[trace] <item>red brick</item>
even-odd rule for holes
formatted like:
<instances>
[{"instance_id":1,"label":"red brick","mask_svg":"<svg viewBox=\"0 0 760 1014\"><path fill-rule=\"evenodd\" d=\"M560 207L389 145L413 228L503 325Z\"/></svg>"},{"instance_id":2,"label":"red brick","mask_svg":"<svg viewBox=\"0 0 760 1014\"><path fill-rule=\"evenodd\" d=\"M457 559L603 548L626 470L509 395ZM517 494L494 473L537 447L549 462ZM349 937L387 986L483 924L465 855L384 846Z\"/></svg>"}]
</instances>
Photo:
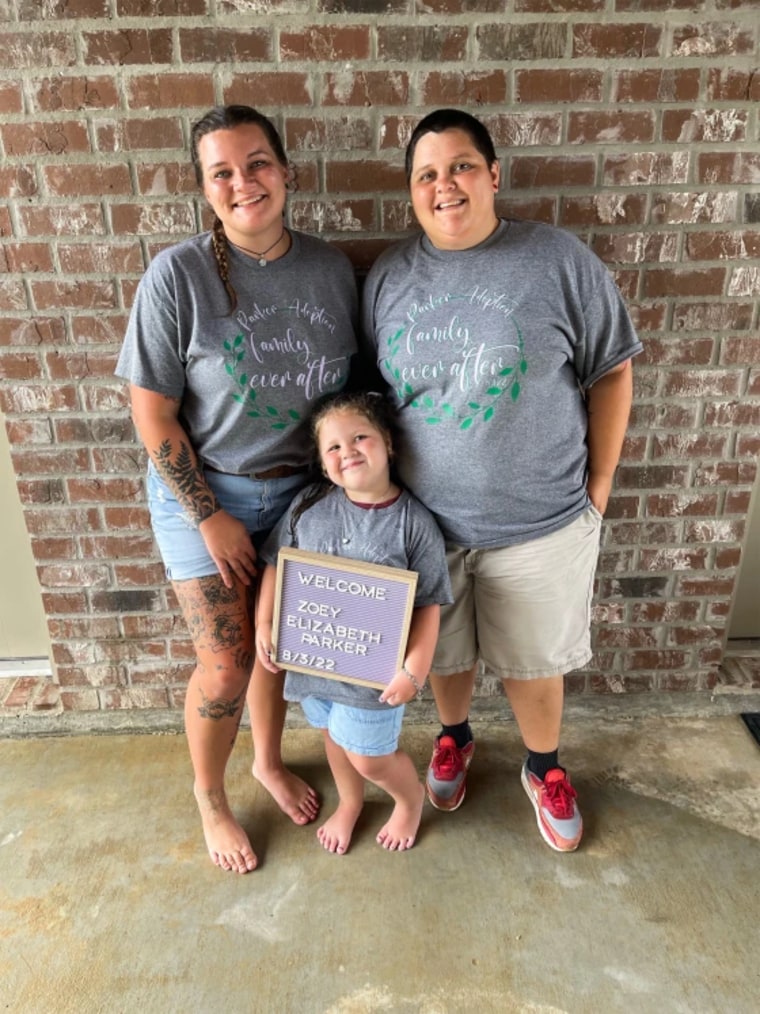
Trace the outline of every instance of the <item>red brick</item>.
<instances>
[{"instance_id":1,"label":"red brick","mask_svg":"<svg viewBox=\"0 0 760 1014\"><path fill-rule=\"evenodd\" d=\"M748 112L737 109L718 110L717 109L667 109L663 111L661 131L662 140L666 142L690 143L703 142L741 142L747 139Z\"/></svg>"},{"instance_id":2,"label":"red brick","mask_svg":"<svg viewBox=\"0 0 760 1014\"><path fill-rule=\"evenodd\" d=\"M71 504L84 503L112 503L116 501L131 501L140 498L142 494L142 482L138 480L116 479L67 479L66 484L69 500Z\"/></svg>"},{"instance_id":3,"label":"red brick","mask_svg":"<svg viewBox=\"0 0 760 1014\"><path fill-rule=\"evenodd\" d=\"M509 187L515 189L531 189L545 186L558 187L581 186L592 186L595 180L596 164L594 157L590 156L514 156L511 161L509 180Z\"/></svg>"},{"instance_id":4,"label":"red brick","mask_svg":"<svg viewBox=\"0 0 760 1014\"><path fill-rule=\"evenodd\" d=\"M376 227L374 217L375 204L371 199L351 201L298 201L290 199L290 215L294 228L317 233L328 232L358 232L364 230L370 230Z\"/></svg>"},{"instance_id":5,"label":"red brick","mask_svg":"<svg viewBox=\"0 0 760 1014\"><path fill-rule=\"evenodd\" d=\"M69 561L77 557L77 543L74 537L69 538L47 539L31 539L31 545L35 561L38 563L56 561Z\"/></svg>"},{"instance_id":6,"label":"red brick","mask_svg":"<svg viewBox=\"0 0 760 1014\"><path fill-rule=\"evenodd\" d=\"M77 407L77 390L76 386L37 384L27 384L2 389L2 405L1 410L7 415L15 413L24 414L36 412L46 413L50 412L72 410Z\"/></svg>"},{"instance_id":7,"label":"red brick","mask_svg":"<svg viewBox=\"0 0 760 1014\"><path fill-rule=\"evenodd\" d=\"M50 247L46 244L40 243L10 243L0 248L0 258L5 257L5 270L12 273L18 273L29 274L37 272L50 272L54 270Z\"/></svg>"},{"instance_id":8,"label":"red brick","mask_svg":"<svg viewBox=\"0 0 760 1014\"><path fill-rule=\"evenodd\" d=\"M29 167L20 165L14 166L0 167L0 191L7 199L15 199L21 197L31 197L37 194L38 188L35 172Z\"/></svg>"},{"instance_id":9,"label":"red brick","mask_svg":"<svg viewBox=\"0 0 760 1014\"><path fill-rule=\"evenodd\" d=\"M720 361L722 365L760 365L760 337L730 337L726 336L721 341ZM760 407L755 406L755 412Z\"/></svg>"},{"instance_id":10,"label":"red brick","mask_svg":"<svg viewBox=\"0 0 760 1014\"><path fill-rule=\"evenodd\" d=\"M703 55L707 52L711 58L723 56L750 54L754 52L754 35L751 28L741 29L737 24L724 22L708 22L702 21L698 24L690 25L674 25L672 30L671 49L661 55L668 56L680 56L690 58Z\"/></svg>"},{"instance_id":11,"label":"red brick","mask_svg":"<svg viewBox=\"0 0 760 1014\"><path fill-rule=\"evenodd\" d=\"M700 71L698 67L686 69L662 69L637 66L636 69L622 69L612 73L612 102L659 103L696 101L700 95Z\"/></svg>"},{"instance_id":12,"label":"red brick","mask_svg":"<svg viewBox=\"0 0 760 1014\"><path fill-rule=\"evenodd\" d=\"M675 301L673 316L673 326L675 331L694 331L747 330L752 327L754 308L753 303L717 303L687 302Z\"/></svg>"},{"instance_id":13,"label":"red brick","mask_svg":"<svg viewBox=\"0 0 760 1014\"><path fill-rule=\"evenodd\" d=\"M115 306L115 297L112 284L108 282L86 281L32 281L31 288L36 308L43 311L54 308L89 309L107 309Z\"/></svg>"},{"instance_id":14,"label":"red brick","mask_svg":"<svg viewBox=\"0 0 760 1014\"><path fill-rule=\"evenodd\" d=\"M89 451L83 448L78 449L70 448L57 450L38 448L32 450L26 449L12 449L12 459L17 476L24 476L45 475L49 473L60 475L65 472L85 471L89 469Z\"/></svg>"},{"instance_id":15,"label":"red brick","mask_svg":"<svg viewBox=\"0 0 760 1014\"><path fill-rule=\"evenodd\" d=\"M209 0L117 0L117 13L122 17L144 17L175 16L190 17L198 15L207 15L209 11ZM268 7L274 6L270 1Z\"/></svg>"},{"instance_id":16,"label":"red brick","mask_svg":"<svg viewBox=\"0 0 760 1014\"><path fill-rule=\"evenodd\" d=\"M345 106L393 106L406 105L410 100L409 74L403 70L367 71L346 70L341 72L331 72L324 75L322 86L322 104L328 107L336 105Z\"/></svg>"},{"instance_id":17,"label":"red brick","mask_svg":"<svg viewBox=\"0 0 760 1014\"><path fill-rule=\"evenodd\" d=\"M111 212L114 230L117 234L141 236L156 234L162 234L174 236L195 234L196 230L194 211L190 203L174 203L154 202L148 203L143 201L139 203L125 203L112 206Z\"/></svg>"},{"instance_id":18,"label":"red brick","mask_svg":"<svg viewBox=\"0 0 760 1014\"><path fill-rule=\"evenodd\" d=\"M4 65L17 71L28 70L36 71L40 68L63 67L76 65L77 59L76 38L73 32L42 31L38 32L14 31L0 33L0 50L4 58Z\"/></svg>"},{"instance_id":19,"label":"red brick","mask_svg":"<svg viewBox=\"0 0 760 1014\"><path fill-rule=\"evenodd\" d=\"M137 150L182 149L184 142L181 123L176 117L158 117L154 119L133 119L122 121L98 121L95 125L96 144L98 149L104 152L115 152Z\"/></svg>"},{"instance_id":20,"label":"red brick","mask_svg":"<svg viewBox=\"0 0 760 1014\"><path fill-rule=\"evenodd\" d=\"M23 283L20 279L4 279L0 278L0 310L13 312L27 310L27 298L25 289Z\"/></svg>"},{"instance_id":21,"label":"red brick","mask_svg":"<svg viewBox=\"0 0 760 1014\"><path fill-rule=\"evenodd\" d=\"M473 106L503 103L508 100L509 88L507 74L503 70L485 71L437 71L421 72L419 82L421 104L428 106Z\"/></svg>"},{"instance_id":22,"label":"red brick","mask_svg":"<svg viewBox=\"0 0 760 1014\"><path fill-rule=\"evenodd\" d=\"M653 141L655 136L655 117L653 111L628 112L624 110L605 112L596 110L589 112L570 112L568 120L567 141L573 144L596 143L609 143L613 138L618 144L633 143L647 143Z\"/></svg>"},{"instance_id":23,"label":"red brick","mask_svg":"<svg viewBox=\"0 0 760 1014\"><path fill-rule=\"evenodd\" d=\"M98 695L96 690L91 689L75 690L61 690L60 695L60 700L64 711L74 711L79 712L96 711L100 709L100 704Z\"/></svg>"},{"instance_id":24,"label":"red brick","mask_svg":"<svg viewBox=\"0 0 760 1014\"><path fill-rule=\"evenodd\" d=\"M292 153L298 151L325 150L329 152L344 150L364 150L371 147L373 132L371 121L367 117L355 116L340 116L336 117L312 117L290 118L286 121L285 132L285 142L287 150Z\"/></svg>"},{"instance_id":25,"label":"red brick","mask_svg":"<svg viewBox=\"0 0 760 1014\"><path fill-rule=\"evenodd\" d=\"M497 197L496 210L500 216L508 218L519 218L551 224L557 224L557 199L551 196L535 197L537 196L527 196L503 197Z\"/></svg>"},{"instance_id":26,"label":"red brick","mask_svg":"<svg viewBox=\"0 0 760 1014\"><path fill-rule=\"evenodd\" d=\"M726 269L722 268L684 268L662 269L650 268L645 274L643 280L644 296L652 298L671 296L709 295L722 296L726 279Z\"/></svg>"},{"instance_id":27,"label":"red brick","mask_svg":"<svg viewBox=\"0 0 760 1014\"><path fill-rule=\"evenodd\" d=\"M417 63L460 63L466 58L467 50L468 28L464 25L448 25L440 23L433 26L421 25L402 25L392 26L384 25L381 19L376 29L378 59L394 62Z\"/></svg>"},{"instance_id":28,"label":"red brick","mask_svg":"<svg viewBox=\"0 0 760 1014\"><path fill-rule=\"evenodd\" d=\"M231 75L229 82L223 89L223 104L245 103L250 104L254 97L258 108L271 106L276 109L288 106L302 105L309 106L313 105L310 87L311 83L309 74L292 71L264 72L252 74L238 73Z\"/></svg>"},{"instance_id":29,"label":"red brick","mask_svg":"<svg viewBox=\"0 0 760 1014\"><path fill-rule=\"evenodd\" d=\"M190 106L204 109L212 107L215 99L213 78L207 74L167 73L129 77L124 86L129 109L145 108L155 111L163 109L185 109ZM235 100L226 97L224 102L235 101L246 101L242 98Z\"/></svg>"},{"instance_id":30,"label":"red brick","mask_svg":"<svg viewBox=\"0 0 760 1014\"><path fill-rule=\"evenodd\" d=\"M734 260L752 258L760 258L760 230L737 230L733 231L688 232L685 241L686 258L693 261L706 260Z\"/></svg>"},{"instance_id":31,"label":"red brick","mask_svg":"<svg viewBox=\"0 0 760 1014\"><path fill-rule=\"evenodd\" d=\"M85 61L89 65L115 65L120 66L162 64L170 65L172 61L172 33L170 28L147 29L143 28L123 28L118 30L91 32L85 31L81 33Z\"/></svg>"},{"instance_id":32,"label":"red brick","mask_svg":"<svg viewBox=\"0 0 760 1014\"><path fill-rule=\"evenodd\" d=\"M684 184L688 181L690 158L688 150L671 153L665 152L633 152L605 157L602 182L605 186L616 186Z\"/></svg>"},{"instance_id":33,"label":"red brick","mask_svg":"<svg viewBox=\"0 0 760 1014\"><path fill-rule=\"evenodd\" d=\"M536 112L517 112L488 116L483 118L493 138L495 145L520 148L535 146L558 146L562 139L562 115L558 112Z\"/></svg>"},{"instance_id":34,"label":"red brick","mask_svg":"<svg viewBox=\"0 0 760 1014\"><path fill-rule=\"evenodd\" d=\"M106 690L102 691L103 706L106 710L137 709L147 709L166 708L168 704L167 692L163 689L135 688L121 690Z\"/></svg>"},{"instance_id":35,"label":"red brick","mask_svg":"<svg viewBox=\"0 0 760 1014\"><path fill-rule=\"evenodd\" d=\"M41 170L48 191L52 196L71 197L110 194L131 194L131 185L128 166L124 164L104 164L51 165L43 166Z\"/></svg>"},{"instance_id":36,"label":"red brick","mask_svg":"<svg viewBox=\"0 0 760 1014\"><path fill-rule=\"evenodd\" d=\"M0 111L4 114L17 114L23 112L23 100L20 82L16 83L9 81L0 81Z\"/></svg>"},{"instance_id":37,"label":"red brick","mask_svg":"<svg viewBox=\"0 0 760 1014\"><path fill-rule=\"evenodd\" d=\"M543 69L541 70L518 70L514 72L515 84L515 99L522 104L543 102L555 103L598 102L602 100L604 76L601 70L561 70Z\"/></svg>"},{"instance_id":38,"label":"red brick","mask_svg":"<svg viewBox=\"0 0 760 1014\"><path fill-rule=\"evenodd\" d=\"M592 59L643 58L661 56L663 29L649 22L638 23L617 21L609 24L591 23L575 23L572 27L572 56L583 60Z\"/></svg>"},{"instance_id":39,"label":"red brick","mask_svg":"<svg viewBox=\"0 0 760 1014\"><path fill-rule=\"evenodd\" d=\"M40 583L44 588L69 588L86 587L90 589L107 587L110 580L108 566L73 562L67 565L48 565L38 568Z\"/></svg>"},{"instance_id":40,"label":"red brick","mask_svg":"<svg viewBox=\"0 0 760 1014\"><path fill-rule=\"evenodd\" d=\"M82 592L77 593L56 591L56 592L43 591L42 599L45 612L48 617L59 615L83 614L88 612L88 603L86 594Z\"/></svg>"},{"instance_id":41,"label":"red brick","mask_svg":"<svg viewBox=\"0 0 760 1014\"><path fill-rule=\"evenodd\" d=\"M191 27L179 29L179 56L183 63L205 62L212 63L235 63L271 60L271 43L273 32L265 28L257 29L246 27L243 31L230 28L216 27L208 24L197 28Z\"/></svg>"},{"instance_id":42,"label":"red brick","mask_svg":"<svg viewBox=\"0 0 760 1014\"><path fill-rule=\"evenodd\" d=\"M32 379L37 380L45 378L39 356L33 353L7 353L0 354L0 380L27 380Z\"/></svg>"},{"instance_id":43,"label":"red brick","mask_svg":"<svg viewBox=\"0 0 760 1014\"><path fill-rule=\"evenodd\" d=\"M97 204L75 203L63 206L45 207L20 207L18 211L23 233L28 236L74 236L83 235L89 238L95 235L103 235L106 230L101 206Z\"/></svg>"},{"instance_id":44,"label":"red brick","mask_svg":"<svg viewBox=\"0 0 760 1014\"><path fill-rule=\"evenodd\" d=\"M6 429L9 442L11 446L18 444L27 446L34 445L48 445L52 443L50 420L46 419L13 419L6 421Z\"/></svg>"},{"instance_id":45,"label":"red brick","mask_svg":"<svg viewBox=\"0 0 760 1014\"><path fill-rule=\"evenodd\" d=\"M760 101L760 81L756 72L752 70L741 68L715 67L708 67L706 77L707 82L705 96L707 101L714 101L755 102Z\"/></svg>"},{"instance_id":46,"label":"red brick","mask_svg":"<svg viewBox=\"0 0 760 1014\"><path fill-rule=\"evenodd\" d=\"M570 227L601 225L626 225L643 224L646 219L646 200L643 195L624 193L606 192L600 194L562 197L560 217L561 224Z\"/></svg>"},{"instance_id":47,"label":"red brick","mask_svg":"<svg viewBox=\"0 0 760 1014\"><path fill-rule=\"evenodd\" d=\"M155 563L156 564L136 565L138 564L122 565L118 564L114 566L114 573L117 584L122 589L151 587L164 584L166 580L163 564Z\"/></svg>"},{"instance_id":48,"label":"red brick","mask_svg":"<svg viewBox=\"0 0 760 1014\"><path fill-rule=\"evenodd\" d=\"M503 19L498 23L487 22L477 25L475 32L477 47L478 62L493 61L512 63L519 61L556 60L565 56L567 48L568 27L563 19L548 21L544 20L532 22L513 22L508 19Z\"/></svg>"},{"instance_id":49,"label":"red brick","mask_svg":"<svg viewBox=\"0 0 760 1014\"><path fill-rule=\"evenodd\" d=\"M689 397L700 398L737 396L741 386L741 371L714 370L672 371L665 376L663 387L663 396L668 397Z\"/></svg>"},{"instance_id":50,"label":"red brick","mask_svg":"<svg viewBox=\"0 0 760 1014\"><path fill-rule=\"evenodd\" d=\"M603 260L608 263L638 264L644 262L652 262L661 263L678 261L678 232L622 232L612 234L608 233L594 234L591 246L595 253Z\"/></svg>"},{"instance_id":51,"label":"red brick","mask_svg":"<svg viewBox=\"0 0 760 1014\"><path fill-rule=\"evenodd\" d=\"M346 192L367 192L374 193L378 191L397 190L405 188L403 169L381 161L365 159L357 162L339 161L330 161L326 167L326 186L329 193Z\"/></svg>"},{"instance_id":52,"label":"red brick","mask_svg":"<svg viewBox=\"0 0 760 1014\"><path fill-rule=\"evenodd\" d=\"M714 186L727 185L755 184L760 176L760 153L750 152L709 152L698 154L696 164L696 178L699 183L706 183Z\"/></svg>"},{"instance_id":53,"label":"red brick","mask_svg":"<svg viewBox=\"0 0 760 1014\"><path fill-rule=\"evenodd\" d=\"M630 619L633 624L643 623L661 623L668 624L692 620L696 620L700 611L700 603L693 601L672 601L668 602L631 602Z\"/></svg>"},{"instance_id":54,"label":"red brick","mask_svg":"<svg viewBox=\"0 0 760 1014\"><path fill-rule=\"evenodd\" d=\"M71 153L89 152L91 150L85 122L80 121L7 124L0 129L3 143L8 156L46 155L67 155Z\"/></svg>"},{"instance_id":55,"label":"red brick","mask_svg":"<svg viewBox=\"0 0 760 1014\"><path fill-rule=\"evenodd\" d=\"M117 530L144 531L148 529L150 522L150 515L146 506L134 507L106 507L103 512L105 524L108 530Z\"/></svg>"},{"instance_id":56,"label":"red brick","mask_svg":"<svg viewBox=\"0 0 760 1014\"><path fill-rule=\"evenodd\" d=\"M315 62L325 62L365 60L370 56L370 34L368 25L315 25L297 29L281 29L279 41L279 56L282 61L293 60Z\"/></svg>"},{"instance_id":57,"label":"red brick","mask_svg":"<svg viewBox=\"0 0 760 1014\"><path fill-rule=\"evenodd\" d=\"M58 507L54 509L36 509L28 508L25 512L25 522L30 535L37 536L61 534L69 532L96 531L102 528L97 509L79 509Z\"/></svg>"},{"instance_id":58,"label":"red brick","mask_svg":"<svg viewBox=\"0 0 760 1014\"><path fill-rule=\"evenodd\" d=\"M661 517L714 516L718 511L718 495L688 490L675 494L657 494L646 497L646 514Z\"/></svg>"},{"instance_id":59,"label":"red brick","mask_svg":"<svg viewBox=\"0 0 760 1014\"><path fill-rule=\"evenodd\" d=\"M136 168L138 191L141 195L148 195L153 197L182 194L196 194L198 189L193 170L188 157L187 163L160 162L156 163L140 163Z\"/></svg>"},{"instance_id":60,"label":"red brick","mask_svg":"<svg viewBox=\"0 0 760 1014\"><path fill-rule=\"evenodd\" d=\"M119 93L115 78L108 75L101 75L89 77L80 75L62 76L36 79L29 84L32 107L35 111L47 112L74 111L89 109L113 109L119 106Z\"/></svg>"}]
</instances>

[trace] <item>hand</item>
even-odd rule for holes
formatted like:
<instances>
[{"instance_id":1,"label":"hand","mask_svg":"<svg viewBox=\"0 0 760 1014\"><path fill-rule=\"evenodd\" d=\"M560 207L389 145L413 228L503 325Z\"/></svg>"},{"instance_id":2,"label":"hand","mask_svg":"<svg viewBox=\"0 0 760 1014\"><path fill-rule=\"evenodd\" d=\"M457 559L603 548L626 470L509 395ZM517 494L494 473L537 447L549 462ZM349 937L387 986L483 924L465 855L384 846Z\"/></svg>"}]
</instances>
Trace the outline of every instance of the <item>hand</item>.
<instances>
[{"instance_id":1,"label":"hand","mask_svg":"<svg viewBox=\"0 0 760 1014\"><path fill-rule=\"evenodd\" d=\"M225 585L230 589L233 585L233 574L245 585L250 585L252 578L256 576L256 553L246 528L241 522L223 510L219 510L199 523L199 530Z\"/></svg>"},{"instance_id":2,"label":"hand","mask_svg":"<svg viewBox=\"0 0 760 1014\"><path fill-rule=\"evenodd\" d=\"M272 626L271 622L259 622L256 629L256 635L255 640L257 656L262 665L269 671L273 673L279 673L283 670L272 661L273 652L272 649Z\"/></svg>"},{"instance_id":3,"label":"hand","mask_svg":"<svg viewBox=\"0 0 760 1014\"><path fill-rule=\"evenodd\" d=\"M379 698L380 702L396 707L409 702L416 697L416 692L415 688L405 673L400 669Z\"/></svg>"},{"instance_id":4,"label":"hand","mask_svg":"<svg viewBox=\"0 0 760 1014\"><path fill-rule=\"evenodd\" d=\"M587 493L591 502L601 515L604 515L607 507L612 485L612 478L589 476L587 483Z\"/></svg>"}]
</instances>

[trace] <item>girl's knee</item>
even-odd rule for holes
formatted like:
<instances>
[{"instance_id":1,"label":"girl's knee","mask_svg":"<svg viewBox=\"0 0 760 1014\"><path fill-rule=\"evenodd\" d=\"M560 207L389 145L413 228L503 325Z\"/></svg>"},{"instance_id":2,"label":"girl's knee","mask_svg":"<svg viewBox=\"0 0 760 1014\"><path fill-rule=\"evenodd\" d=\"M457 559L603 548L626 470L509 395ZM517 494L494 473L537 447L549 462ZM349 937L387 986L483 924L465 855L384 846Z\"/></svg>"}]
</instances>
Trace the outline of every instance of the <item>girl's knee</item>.
<instances>
[{"instance_id":1,"label":"girl's knee","mask_svg":"<svg viewBox=\"0 0 760 1014\"><path fill-rule=\"evenodd\" d=\"M382 778L392 764L396 755L395 750L393 753L379 756L367 756L350 753L348 755L354 768L366 779L372 781Z\"/></svg>"}]
</instances>

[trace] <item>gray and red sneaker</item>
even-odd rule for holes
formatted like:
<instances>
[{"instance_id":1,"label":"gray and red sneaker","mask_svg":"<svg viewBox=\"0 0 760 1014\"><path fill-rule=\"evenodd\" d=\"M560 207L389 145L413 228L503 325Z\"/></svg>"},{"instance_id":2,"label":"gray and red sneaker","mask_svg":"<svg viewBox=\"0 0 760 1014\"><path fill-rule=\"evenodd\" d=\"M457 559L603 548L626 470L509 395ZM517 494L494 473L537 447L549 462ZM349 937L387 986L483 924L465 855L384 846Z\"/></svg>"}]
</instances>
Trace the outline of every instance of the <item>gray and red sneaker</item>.
<instances>
[{"instance_id":1,"label":"gray and red sneaker","mask_svg":"<svg viewBox=\"0 0 760 1014\"><path fill-rule=\"evenodd\" d=\"M555 851L564 852L574 851L580 842L583 830L582 819L575 800L577 795L564 770L560 768L555 768L548 771L543 781L529 771L526 760L521 771L521 782L535 810L538 828L544 841Z\"/></svg>"},{"instance_id":2,"label":"gray and red sneaker","mask_svg":"<svg viewBox=\"0 0 760 1014\"><path fill-rule=\"evenodd\" d=\"M455 811L461 804L465 796L467 772L474 752L475 745L472 739L464 748L458 748L453 737L443 735L436 738L433 753L426 777L426 788L428 797L435 808L444 811Z\"/></svg>"}]
</instances>

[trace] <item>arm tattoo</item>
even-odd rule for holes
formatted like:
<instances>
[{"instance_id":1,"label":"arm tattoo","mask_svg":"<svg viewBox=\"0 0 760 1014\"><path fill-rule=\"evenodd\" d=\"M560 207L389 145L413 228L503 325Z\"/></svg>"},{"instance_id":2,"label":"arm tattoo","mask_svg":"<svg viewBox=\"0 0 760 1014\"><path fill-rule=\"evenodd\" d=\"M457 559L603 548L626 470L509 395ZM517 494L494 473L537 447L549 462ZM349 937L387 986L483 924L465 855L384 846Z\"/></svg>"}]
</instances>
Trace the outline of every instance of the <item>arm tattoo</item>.
<instances>
[{"instance_id":1,"label":"arm tattoo","mask_svg":"<svg viewBox=\"0 0 760 1014\"><path fill-rule=\"evenodd\" d=\"M189 447L184 441L180 442L179 451L173 461L171 457L172 442L168 439L163 441L154 454L154 460L159 473L167 481L181 503L197 524L222 509L219 502L204 480L198 464L193 462Z\"/></svg>"},{"instance_id":2,"label":"arm tattoo","mask_svg":"<svg viewBox=\"0 0 760 1014\"><path fill-rule=\"evenodd\" d=\"M245 690L232 700L221 698L216 700L212 700L207 697L201 688L200 691L202 703L197 712L204 718L209 718L216 721L235 716L245 695Z\"/></svg>"}]
</instances>

